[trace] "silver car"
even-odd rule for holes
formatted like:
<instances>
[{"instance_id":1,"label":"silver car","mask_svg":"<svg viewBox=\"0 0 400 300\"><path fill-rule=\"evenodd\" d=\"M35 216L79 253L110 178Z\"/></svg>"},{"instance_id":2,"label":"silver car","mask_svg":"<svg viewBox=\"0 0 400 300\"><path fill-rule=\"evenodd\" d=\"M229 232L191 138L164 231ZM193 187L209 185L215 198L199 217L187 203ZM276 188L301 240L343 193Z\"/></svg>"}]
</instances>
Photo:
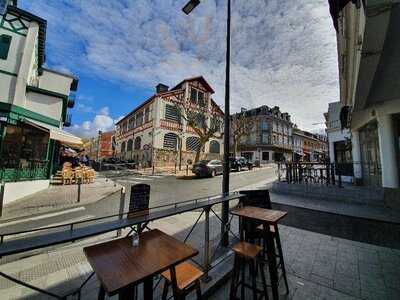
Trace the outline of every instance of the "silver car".
<instances>
[{"instance_id":1,"label":"silver car","mask_svg":"<svg viewBox=\"0 0 400 300\"><path fill-rule=\"evenodd\" d=\"M223 169L222 162L219 160L202 160L193 165L192 172L197 175L195 176L202 177L212 177L223 173Z\"/></svg>"}]
</instances>

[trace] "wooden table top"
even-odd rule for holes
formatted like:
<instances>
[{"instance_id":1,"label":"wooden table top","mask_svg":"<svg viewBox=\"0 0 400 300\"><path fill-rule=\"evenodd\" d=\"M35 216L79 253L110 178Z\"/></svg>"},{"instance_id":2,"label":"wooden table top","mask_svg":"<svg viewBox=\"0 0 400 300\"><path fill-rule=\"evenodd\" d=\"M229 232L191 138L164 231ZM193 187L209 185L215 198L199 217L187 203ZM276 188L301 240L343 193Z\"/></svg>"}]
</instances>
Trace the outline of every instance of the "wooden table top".
<instances>
[{"instance_id":1,"label":"wooden table top","mask_svg":"<svg viewBox=\"0 0 400 300\"><path fill-rule=\"evenodd\" d=\"M157 229L144 232L140 235L139 247L132 247L132 236L91 246L84 248L84 252L88 260L107 293L111 296L117 293L123 288L130 284L139 282L150 276L163 272L170 267L178 264L198 254L198 250L166 234Z\"/></svg>"},{"instance_id":2,"label":"wooden table top","mask_svg":"<svg viewBox=\"0 0 400 300\"><path fill-rule=\"evenodd\" d=\"M276 210L262 208L258 207L248 206L244 206L244 207L233 209L230 213L238 216L248 218L265 222L272 225L278 223L281 219L287 215L287 212Z\"/></svg>"}]
</instances>

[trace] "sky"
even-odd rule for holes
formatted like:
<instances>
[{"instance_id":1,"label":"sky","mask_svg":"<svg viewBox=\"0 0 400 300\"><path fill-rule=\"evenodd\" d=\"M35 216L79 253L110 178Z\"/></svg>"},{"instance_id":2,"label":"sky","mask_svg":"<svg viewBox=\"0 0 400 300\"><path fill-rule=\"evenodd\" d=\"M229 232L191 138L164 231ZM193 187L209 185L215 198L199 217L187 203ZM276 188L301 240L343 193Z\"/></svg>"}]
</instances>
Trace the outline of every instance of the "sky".
<instances>
[{"instance_id":1,"label":"sky","mask_svg":"<svg viewBox=\"0 0 400 300\"><path fill-rule=\"evenodd\" d=\"M185 78L203 75L216 92L212 97L222 108L224 101L226 34L226 0L204 0L188 17L180 10L188 0L18 0L18 6L47 20L46 59L47 67L76 75L80 78L75 107L71 110L73 126L67 129L77 135L84 137L95 136L98 130L106 131L114 128L114 123L153 94L158 83L163 83L172 87ZM231 81L231 112L239 111L241 107L252 108L263 105L279 106L282 111L290 113L293 121L302 129L316 131L324 127L323 113L328 110L328 103L339 101L339 92L336 37L330 16L328 0L232 0Z\"/></svg>"}]
</instances>

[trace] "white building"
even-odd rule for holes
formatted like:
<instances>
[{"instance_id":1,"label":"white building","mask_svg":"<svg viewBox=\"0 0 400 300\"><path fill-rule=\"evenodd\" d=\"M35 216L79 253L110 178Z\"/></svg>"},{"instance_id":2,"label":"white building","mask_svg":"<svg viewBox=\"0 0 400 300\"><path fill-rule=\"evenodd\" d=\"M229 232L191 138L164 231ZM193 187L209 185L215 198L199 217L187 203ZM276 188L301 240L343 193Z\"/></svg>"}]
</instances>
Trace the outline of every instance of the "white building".
<instances>
[{"instance_id":1,"label":"white building","mask_svg":"<svg viewBox=\"0 0 400 300\"><path fill-rule=\"evenodd\" d=\"M74 101L71 95L77 89L78 81L76 77L44 68L46 31L46 20L11 5L16 3L12 2L0 15L0 152L0 181L6 182L4 201L9 202L48 187L50 175L53 173L58 144L64 142L72 144L80 144L81 140L62 130L63 126L68 126L71 121L66 109L73 107Z\"/></svg>"},{"instance_id":2,"label":"white building","mask_svg":"<svg viewBox=\"0 0 400 300\"><path fill-rule=\"evenodd\" d=\"M342 2L343 7L334 1L330 2L333 19L337 29L340 87L340 101L342 105L340 116L342 124L351 130L353 160L362 164L354 164L354 173L365 185L376 186L382 186L386 188L399 188L399 151L400 123L400 37L399 33L400 23L400 4L390 0L377 0L375 1L356 1L356 5L349 0L347 4Z\"/></svg>"},{"instance_id":3,"label":"white building","mask_svg":"<svg viewBox=\"0 0 400 300\"><path fill-rule=\"evenodd\" d=\"M186 121L179 113L177 107L190 105L193 111L202 115L209 127L214 120L219 119L221 126L204 146L201 153L201 159L221 159L223 153L222 128L223 112L210 96L215 92L202 76L201 76L184 80L170 90L168 86L161 84L157 85L155 94L142 103L118 122L116 130L117 154L121 158L137 162L144 166L160 166L173 165L180 162L184 165L189 160L194 161L196 151L200 144L199 136L193 128L187 125Z\"/></svg>"}]
</instances>

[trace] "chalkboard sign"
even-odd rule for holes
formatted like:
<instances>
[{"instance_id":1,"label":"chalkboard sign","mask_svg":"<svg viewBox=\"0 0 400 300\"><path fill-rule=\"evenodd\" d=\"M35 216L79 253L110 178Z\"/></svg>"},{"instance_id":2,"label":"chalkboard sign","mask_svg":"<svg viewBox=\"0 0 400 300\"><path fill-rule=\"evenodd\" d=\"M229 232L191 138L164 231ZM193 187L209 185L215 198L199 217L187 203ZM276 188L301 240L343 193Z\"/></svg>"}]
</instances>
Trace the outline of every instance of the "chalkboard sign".
<instances>
[{"instance_id":1,"label":"chalkboard sign","mask_svg":"<svg viewBox=\"0 0 400 300\"><path fill-rule=\"evenodd\" d=\"M143 213L148 213L149 204L150 196L150 186L146 184L138 184L131 186L131 190L129 206L129 212L128 217L133 217L139 215ZM139 214L136 212L140 211Z\"/></svg>"}]
</instances>

